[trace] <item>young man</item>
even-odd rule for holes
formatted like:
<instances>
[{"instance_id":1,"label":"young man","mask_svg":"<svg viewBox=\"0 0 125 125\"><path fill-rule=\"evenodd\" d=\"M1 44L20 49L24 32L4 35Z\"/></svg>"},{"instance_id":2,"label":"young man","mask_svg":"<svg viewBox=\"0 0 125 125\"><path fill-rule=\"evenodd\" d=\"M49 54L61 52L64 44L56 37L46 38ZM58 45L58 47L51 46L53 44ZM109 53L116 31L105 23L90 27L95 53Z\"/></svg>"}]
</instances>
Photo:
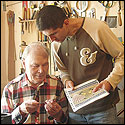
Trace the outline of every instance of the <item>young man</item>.
<instances>
[{"instance_id":1,"label":"young man","mask_svg":"<svg viewBox=\"0 0 125 125\"><path fill-rule=\"evenodd\" d=\"M66 115L67 107L67 102L64 93L63 89L63 85L61 81L48 75L48 66L49 68L48 58L49 54L47 49L42 43L36 42L32 43L26 47L23 53L22 60L25 71L26 72L15 79L5 86L2 97L1 104L1 113L11 113L12 115L12 123L15 124L47 124L62 123L66 123L67 121L67 113ZM47 119L49 118L47 117L51 118L53 119Z\"/></svg>"},{"instance_id":2,"label":"young man","mask_svg":"<svg viewBox=\"0 0 125 125\"><path fill-rule=\"evenodd\" d=\"M103 22L96 19L90 18L84 17L86 18L66 18L65 14L61 8L51 5L43 7L40 11L37 16L36 23L38 28L42 33L46 35L53 41L52 46L54 56L57 66L61 73L61 78L64 84L68 88L73 88L75 86L92 79L97 79L100 83L94 88L93 92L96 92L99 88L103 88L110 93L108 96L80 109L76 112L73 112L69 104L68 108L69 114L69 123L72 124L115 124L119 122L116 115L116 104L119 100L117 85L121 80L124 74L124 48L120 41L117 38L110 29L107 24ZM113 58L116 60L113 66Z\"/></svg>"}]
</instances>

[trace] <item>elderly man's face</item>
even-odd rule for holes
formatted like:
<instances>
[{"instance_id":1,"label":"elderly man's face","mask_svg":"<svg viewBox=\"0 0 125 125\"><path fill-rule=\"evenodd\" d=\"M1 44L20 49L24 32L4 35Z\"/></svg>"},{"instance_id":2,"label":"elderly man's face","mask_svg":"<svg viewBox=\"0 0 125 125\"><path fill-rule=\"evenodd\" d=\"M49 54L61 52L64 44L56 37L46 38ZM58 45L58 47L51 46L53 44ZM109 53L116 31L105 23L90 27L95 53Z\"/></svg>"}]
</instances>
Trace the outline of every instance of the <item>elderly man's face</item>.
<instances>
[{"instance_id":1,"label":"elderly man's face","mask_svg":"<svg viewBox=\"0 0 125 125\"><path fill-rule=\"evenodd\" d=\"M34 84L40 84L45 78L48 72L48 66L49 68L48 60L48 56L44 53L45 54L41 54L41 51L36 51L34 52L35 51L31 52L25 60L24 65L25 63L24 67L25 65L25 72L27 75L30 82Z\"/></svg>"}]
</instances>

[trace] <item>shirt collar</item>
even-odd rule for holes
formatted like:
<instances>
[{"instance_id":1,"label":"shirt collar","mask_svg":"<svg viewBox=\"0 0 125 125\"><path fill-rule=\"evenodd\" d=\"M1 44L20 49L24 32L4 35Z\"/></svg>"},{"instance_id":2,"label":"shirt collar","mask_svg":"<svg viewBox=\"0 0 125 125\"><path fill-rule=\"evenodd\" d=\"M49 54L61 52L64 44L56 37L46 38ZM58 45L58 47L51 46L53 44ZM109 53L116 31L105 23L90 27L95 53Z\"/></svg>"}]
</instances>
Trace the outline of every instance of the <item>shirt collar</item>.
<instances>
[{"instance_id":1,"label":"shirt collar","mask_svg":"<svg viewBox=\"0 0 125 125\"><path fill-rule=\"evenodd\" d=\"M27 86L31 86L30 83L30 82L27 77L26 73L25 72L22 78L22 82L21 87ZM37 88L43 85L48 84L47 79L46 77L45 80L37 87L35 87L33 88Z\"/></svg>"}]
</instances>

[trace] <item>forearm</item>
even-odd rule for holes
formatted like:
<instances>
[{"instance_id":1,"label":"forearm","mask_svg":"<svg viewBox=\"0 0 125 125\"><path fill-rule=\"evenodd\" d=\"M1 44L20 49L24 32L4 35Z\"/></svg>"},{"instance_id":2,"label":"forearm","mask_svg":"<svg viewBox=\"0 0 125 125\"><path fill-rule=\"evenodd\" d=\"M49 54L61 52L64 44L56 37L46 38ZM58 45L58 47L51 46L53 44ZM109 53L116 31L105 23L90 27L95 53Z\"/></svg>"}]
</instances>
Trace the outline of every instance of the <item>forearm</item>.
<instances>
[{"instance_id":1,"label":"forearm","mask_svg":"<svg viewBox=\"0 0 125 125\"><path fill-rule=\"evenodd\" d=\"M112 43L112 42L108 45L110 46L108 49L107 45L108 46L105 42L105 47L107 51L114 59L114 66L112 71L105 80L109 81L113 88L114 90L116 87L120 82L124 75L124 48L120 41L116 38L116 40L115 38L113 42L115 43Z\"/></svg>"},{"instance_id":2,"label":"forearm","mask_svg":"<svg viewBox=\"0 0 125 125\"><path fill-rule=\"evenodd\" d=\"M118 84L119 84L122 79L124 75L124 60L118 61L117 63L117 59L114 66L114 67L111 73L110 74L105 80L109 81L112 87L113 87L113 91L115 89Z\"/></svg>"},{"instance_id":3,"label":"forearm","mask_svg":"<svg viewBox=\"0 0 125 125\"><path fill-rule=\"evenodd\" d=\"M61 110L61 111L58 117L54 119L55 123L58 124L66 124L68 120L68 116Z\"/></svg>"},{"instance_id":4,"label":"forearm","mask_svg":"<svg viewBox=\"0 0 125 125\"><path fill-rule=\"evenodd\" d=\"M70 80L70 76L69 76L68 72L66 72L60 71L61 75L60 74L61 80L63 83L65 87L65 84L66 80Z\"/></svg>"},{"instance_id":5,"label":"forearm","mask_svg":"<svg viewBox=\"0 0 125 125\"><path fill-rule=\"evenodd\" d=\"M99 40L97 40L101 42L97 42L97 45L99 45L100 49L104 51L106 53L112 56L115 60L114 67L112 71L105 80L107 80L109 83L110 81L110 83L114 90L119 83L124 75L124 47L121 42L120 42L116 36L107 25L103 25L102 29L99 32Z\"/></svg>"}]
</instances>

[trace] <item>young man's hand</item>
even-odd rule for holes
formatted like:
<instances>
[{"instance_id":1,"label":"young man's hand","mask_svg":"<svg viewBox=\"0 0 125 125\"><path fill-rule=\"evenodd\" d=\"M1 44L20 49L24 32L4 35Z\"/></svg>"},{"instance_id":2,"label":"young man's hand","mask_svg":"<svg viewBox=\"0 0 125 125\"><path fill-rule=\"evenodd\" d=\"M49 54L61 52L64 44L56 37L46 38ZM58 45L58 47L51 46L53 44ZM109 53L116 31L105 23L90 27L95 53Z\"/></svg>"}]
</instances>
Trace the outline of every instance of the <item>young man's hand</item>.
<instances>
[{"instance_id":1,"label":"young man's hand","mask_svg":"<svg viewBox=\"0 0 125 125\"><path fill-rule=\"evenodd\" d=\"M112 87L110 83L106 80L104 80L100 82L93 90L93 92L99 91L98 90L99 88L103 88L107 91L109 92L110 91Z\"/></svg>"},{"instance_id":2,"label":"young man's hand","mask_svg":"<svg viewBox=\"0 0 125 125\"><path fill-rule=\"evenodd\" d=\"M70 80L66 80L65 84L66 88L72 88L70 89L74 90L74 83Z\"/></svg>"}]
</instances>

